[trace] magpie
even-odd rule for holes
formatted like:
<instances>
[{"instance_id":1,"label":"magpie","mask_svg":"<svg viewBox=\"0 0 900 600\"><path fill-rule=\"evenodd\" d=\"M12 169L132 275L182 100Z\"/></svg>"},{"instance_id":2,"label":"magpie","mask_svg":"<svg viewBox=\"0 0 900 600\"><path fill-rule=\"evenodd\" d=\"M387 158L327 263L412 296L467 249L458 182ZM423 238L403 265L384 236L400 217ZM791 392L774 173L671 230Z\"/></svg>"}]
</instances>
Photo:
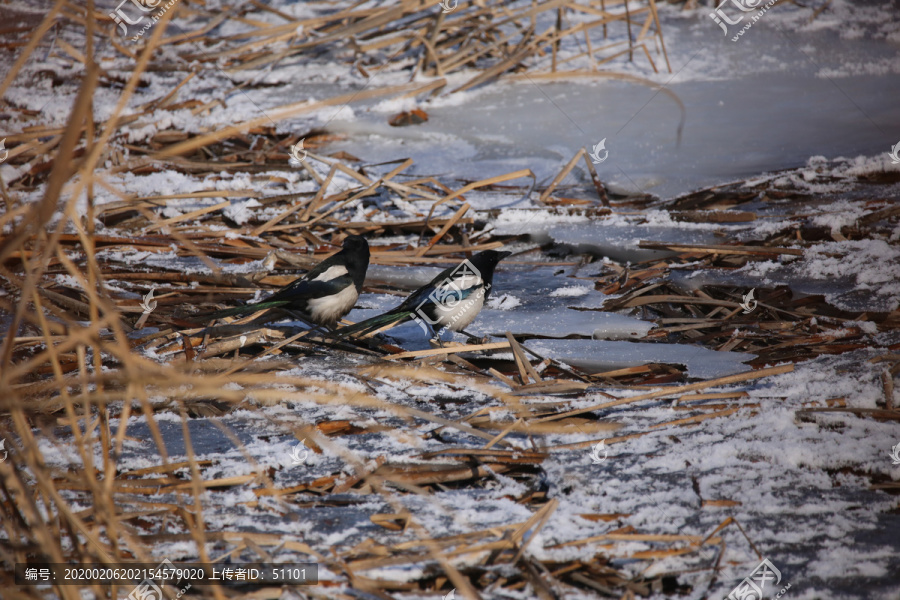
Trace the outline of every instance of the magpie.
<instances>
[{"instance_id":1,"label":"magpie","mask_svg":"<svg viewBox=\"0 0 900 600\"><path fill-rule=\"evenodd\" d=\"M315 324L333 326L354 307L365 279L370 257L369 245L363 236L351 235L344 240L340 251L320 262L315 268L262 301L219 311L204 316L207 320L249 313L268 308L284 308L301 312Z\"/></svg>"},{"instance_id":2,"label":"magpie","mask_svg":"<svg viewBox=\"0 0 900 600\"><path fill-rule=\"evenodd\" d=\"M381 315L338 329L336 333L343 336L356 334L363 336L386 326L416 319L426 332L430 329L439 339L440 331L435 333L435 325L441 330L461 331L475 319L491 292L494 270L498 263L512 253L486 250L459 264L443 271L428 283L409 295L400 305Z\"/></svg>"}]
</instances>

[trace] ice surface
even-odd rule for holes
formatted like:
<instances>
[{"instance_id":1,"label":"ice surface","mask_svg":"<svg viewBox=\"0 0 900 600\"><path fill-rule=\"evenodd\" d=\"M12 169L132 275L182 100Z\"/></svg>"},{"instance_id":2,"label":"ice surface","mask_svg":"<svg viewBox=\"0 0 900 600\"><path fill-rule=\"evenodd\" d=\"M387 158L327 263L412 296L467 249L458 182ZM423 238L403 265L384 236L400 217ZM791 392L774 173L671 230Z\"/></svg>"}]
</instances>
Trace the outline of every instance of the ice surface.
<instances>
[{"instance_id":1,"label":"ice surface","mask_svg":"<svg viewBox=\"0 0 900 600\"><path fill-rule=\"evenodd\" d=\"M353 141L333 145L371 161L402 146L403 152L414 157L421 172L449 175L464 173L473 178L529 167L542 181L553 177L580 147L590 148L604 138L610 158L597 166L599 177L613 189L669 196L707 185L749 176L761 172L803 165L813 154L831 157L886 153L897 140L885 135L874 135L874 123L900 123L900 62L894 54L883 57L891 66L876 75L846 66L846 57L835 54L836 32L820 31L804 36L805 48L789 43L779 29L777 15L768 14L738 43L722 41L706 10L687 35L679 36L678 56L671 56L673 74L660 77L685 105L686 119L680 145L677 134L680 112L673 100L647 86L601 79L549 83L541 81L502 84L472 96L463 106L427 106L430 120L411 131L388 127L380 114L358 114L351 125L337 118L330 127L353 134ZM883 54L886 47L869 39L840 40L841 51L862 57ZM592 188L581 164L567 180L584 194ZM842 78L833 78L840 64Z\"/></svg>"},{"instance_id":2,"label":"ice surface","mask_svg":"<svg viewBox=\"0 0 900 600\"><path fill-rule=\"evenodd\" d=\"M516 306L513 310L493 310L489 308L483 309L477 322L468 329L471 333L502 333L508 331L518 334L529 334L550 337L566 337L572 335L591 336L595 339L625 339L642 337L654 327L653 323L614 313L597 311L556 310L550 311L530 310Z\"/></svg>"},{"instance_id":3,"label":"ice surface","mask_svg":"<svg viewBox=\"0 0 900 600\"><path fill-rule=\"evenodd\" d=\"M675 252L638 248L640 240L687 243L694 244L717 243L713 231L689 227L671 222L664 225L632 225L623 219L616 222L601 220L591 224L563 225L549 228L548 234L554 241L571 246L578 252L585 252L600 256L604 256L619 262L638 262L670 256Z\"/></svg>"},{"instance_id":4,"label":"ice surface","mask_svg":"<svg viewBox=\"0 0 900 600\"><path fill-rule=\"evenodd\" d=\"M608 340L534 340L528 342L528 346L543 355L552 357L592 373L596 373L652 363L663 363L684 365L690 377L708 379L730 375L746 371L751 368L742 362L754 359L754 355L745 353L716 351L696 346Z\"/></svg>"}]
</instances>

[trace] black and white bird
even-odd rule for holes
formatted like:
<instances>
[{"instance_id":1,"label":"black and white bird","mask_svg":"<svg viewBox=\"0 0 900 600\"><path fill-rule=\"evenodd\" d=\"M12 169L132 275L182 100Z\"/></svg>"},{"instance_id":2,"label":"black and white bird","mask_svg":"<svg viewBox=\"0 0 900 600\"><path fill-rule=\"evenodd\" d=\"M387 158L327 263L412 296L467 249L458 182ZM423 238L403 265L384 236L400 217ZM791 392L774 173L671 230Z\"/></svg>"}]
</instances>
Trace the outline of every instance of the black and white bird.
<instances>
[{"instance_id":1,"label":"black and white bird","mask_svg":"<svg viewBox=\"0 0 900 600\"><path fill-rule=\"evenodd\" d=\"M387 326L414 319L433 333L448 329L452 331L461 331L471 323L480 312L492 289L494 271L497 264L512 253L488 250L476 254L470 259L443 271L432 280L408 296L400 305L381 315L338 329L337 333L341 335L365 335Z\"/></svg>"},{"instance_id":2,"label":"black and white bird","mask_svg":"<svg viewBox=\"0 0 900 600\"><path fill-rule=\"evenodd\" d=\"M316 325L333 326L354 307L364 282L369 263L370 253L367 241L360 235L350 235L344 240L340 251L319 263L315 268L262 301L203 315L206 320L249 313L269 308L283 308L300 312Z\"/></svg>"}]
</instances>

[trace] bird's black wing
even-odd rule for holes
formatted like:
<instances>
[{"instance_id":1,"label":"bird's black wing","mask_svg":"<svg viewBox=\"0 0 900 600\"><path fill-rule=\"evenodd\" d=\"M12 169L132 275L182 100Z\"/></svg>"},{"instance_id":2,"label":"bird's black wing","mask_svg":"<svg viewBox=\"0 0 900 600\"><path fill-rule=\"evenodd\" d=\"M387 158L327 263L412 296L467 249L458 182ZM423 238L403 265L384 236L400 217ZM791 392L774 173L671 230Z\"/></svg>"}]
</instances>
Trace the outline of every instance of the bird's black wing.
<instances>
[{"instance_id":1,"label":"bird's black wing","mask_svg":"<svg viewBox=\"0 0 900 600\"><path fill-rule=\"evenodd\" d=\"M465 275L460 270L465 263L450 267L442 271L429 282L410 294L400 306L404 308L410 308L414 309L426 301L431 294L440 288L447 287L448 283L451 287L454 281Z\"/></svg>"},{"instance_id":2,"label":"bird's black wing","mask_svg":"<svg viewBox=\"0 0 900 600\"><path fill-rule=\"evenodd\" d=\"M320 298L338 294L348 286L353 285L353 279L346 274L327 280L313 281L305 278L299 279L278 291L262 302L267 304L271 302L293 302Z\"/></svg>"}]
</instances>

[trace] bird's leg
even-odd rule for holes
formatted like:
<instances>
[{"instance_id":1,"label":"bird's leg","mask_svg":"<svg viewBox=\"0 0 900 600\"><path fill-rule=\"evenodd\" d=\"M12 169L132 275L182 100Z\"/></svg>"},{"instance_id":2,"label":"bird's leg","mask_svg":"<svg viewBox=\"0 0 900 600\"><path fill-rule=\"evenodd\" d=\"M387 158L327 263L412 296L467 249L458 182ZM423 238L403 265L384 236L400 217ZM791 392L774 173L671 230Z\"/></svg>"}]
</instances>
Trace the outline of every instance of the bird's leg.
<instances>
[{"instance_id":1,"label":"bird's leg","mask_svg":"<svg viewBox=\"0 0 900 600\"><path fill-rule=\"evenodd\" d=\"M436 339L436 340L441 348L444 348L442 341L438 332L436 332L432 324L428 322L428 326L432 333L432 339Z\"/></svg>"},{"instance_id":2,"label":"bird's leg","mask_svg":"<svg viewBox=\"0 0 900 600\"><path fill-rule=\"evenodd\" d=\"M318 334L323 338L331 337L331 332L326 326L315 324L308 315L301 312L290 309L287 309L282 307L281 310L293 317L305 323L309 328L305 336L302 337L308 337L314 334Z\"/></svg>"},{"instance_id":3,"label":"bird's leg","mask_svg":"<svg viewBox=\"0 0 900 600\"><path fill-rule=\"evenodd\" d=\"M288 309L282 307L282 310L294 318L299 320L306 324L310 328L310 332L326 333L325 327L314 323L309 316L299 311Z\"/></svg>"}]
</instances>

